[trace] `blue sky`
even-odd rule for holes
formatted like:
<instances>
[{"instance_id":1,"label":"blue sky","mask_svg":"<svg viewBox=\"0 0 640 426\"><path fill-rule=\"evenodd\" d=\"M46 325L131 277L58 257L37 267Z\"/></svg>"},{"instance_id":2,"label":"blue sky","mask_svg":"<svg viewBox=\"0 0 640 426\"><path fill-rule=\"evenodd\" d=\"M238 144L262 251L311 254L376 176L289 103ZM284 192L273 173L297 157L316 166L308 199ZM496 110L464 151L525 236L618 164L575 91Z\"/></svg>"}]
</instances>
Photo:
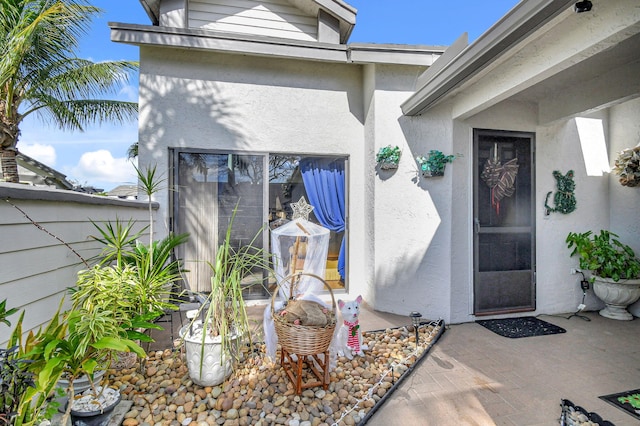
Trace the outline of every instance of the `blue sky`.
<instances>
[{"instance_id":1,"label":"blue sky","mask_svg":"<svg viewBox=\"0 0 640 426\"><path fill-rule=\"evenodd\" d=\"M469 0L454 2L438 0L346 0L358 10L356 25L349 42L393 43L398 44L449 45L465 32L469 33L469 41L473 42L519 2L515 0L489 0L481 2ZM19 150L67 175L68 179L80 184L109 190L121 184L131 184L136 182L134 169L126 157L127 148L137 140L137 122L124 125L108 125L87 127L84 132L63 132L30 117L21 126L22 133L18 145ZM91 3L103 9L104 13L93 21L92 30L81 44L78 56L96 61L125 59L138 60L138 47L111 42L108 22L151 24L140 3L134 0L95 0ZM110 93L110 98L137 101L137 74L128 86L115 95Z\"/></svg>"}]
</instances>

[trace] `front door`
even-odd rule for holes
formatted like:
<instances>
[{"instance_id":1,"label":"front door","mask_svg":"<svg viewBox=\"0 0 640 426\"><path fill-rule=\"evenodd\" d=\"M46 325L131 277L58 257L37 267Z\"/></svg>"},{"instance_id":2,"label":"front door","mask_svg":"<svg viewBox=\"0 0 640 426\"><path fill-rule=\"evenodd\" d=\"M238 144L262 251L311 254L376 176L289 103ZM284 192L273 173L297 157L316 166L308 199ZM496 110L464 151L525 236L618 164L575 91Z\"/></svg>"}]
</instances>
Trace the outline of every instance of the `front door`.
<instances>
[{"instance_id":1,"label":"front door","mask_svg":"<svg viewBox=\"0 0 640 426\"><path fill-rule=\"evenodd\" d=\"M484 315L535 310L535 273L534 184L534 135L530 133L475 129L474 134L474 315Z\"/></svg>"}]
</instances>

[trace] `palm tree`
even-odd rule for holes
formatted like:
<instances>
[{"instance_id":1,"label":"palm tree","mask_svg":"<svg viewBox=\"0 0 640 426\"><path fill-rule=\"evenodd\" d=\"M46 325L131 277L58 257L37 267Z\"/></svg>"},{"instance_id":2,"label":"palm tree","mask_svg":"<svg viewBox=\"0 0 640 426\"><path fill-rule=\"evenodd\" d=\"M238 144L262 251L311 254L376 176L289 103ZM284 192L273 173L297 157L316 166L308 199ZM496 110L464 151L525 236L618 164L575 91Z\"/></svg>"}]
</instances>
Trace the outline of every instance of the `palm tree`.
<instances>
[{"instance_id":1,"label":"palm tree","mask_svg":"<svg viewBox=\"0 0 640 426\"><path fill-rule=\"evenodd\" d=\"M87 124L110 121L123 122L137 118L137 103L111 100L99 98L127 83L130 72L138 69L137 61L113 61L96 63L77 57L76 52L80 37L87 34L92 18L103 11L84 0L1 0L0 5L0 153L4 181L18 182L16 157L21 121L34 112L44 123L53 123L62 130L83 130Z\"/></svg>"}]
</instances>

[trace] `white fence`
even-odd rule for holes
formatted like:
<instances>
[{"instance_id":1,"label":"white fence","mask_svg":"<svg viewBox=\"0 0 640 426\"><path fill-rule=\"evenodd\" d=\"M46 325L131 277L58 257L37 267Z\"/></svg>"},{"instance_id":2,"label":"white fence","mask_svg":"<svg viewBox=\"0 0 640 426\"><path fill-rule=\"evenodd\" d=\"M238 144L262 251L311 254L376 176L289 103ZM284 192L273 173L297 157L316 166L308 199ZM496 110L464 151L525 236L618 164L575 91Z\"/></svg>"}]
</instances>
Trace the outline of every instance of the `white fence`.
<instances>
[{"instance_id":1,"label":"white fence","mask_svg":"<svg viewBox=\"0 0 640 426\"><path fill-rule=\"evenodd\" d=\"M100 253L103 246L91 237L99 234L92 222L101 223L118 220L126 222L133 220L137 231L149 224L148 206L146 202L119 199L17 184L0 183L0 301L7 298L7 307L26 311L23 326L24 330L35 329L48 322L67 293L67 289L75 284L77 272L86 267L81 258L88 260ZM5 344L20 314L15 314L8 318L12 323L12 328L0 323L0 346ZM152 207L157 210L155 202Z\"/></svg>"}]
</instances>

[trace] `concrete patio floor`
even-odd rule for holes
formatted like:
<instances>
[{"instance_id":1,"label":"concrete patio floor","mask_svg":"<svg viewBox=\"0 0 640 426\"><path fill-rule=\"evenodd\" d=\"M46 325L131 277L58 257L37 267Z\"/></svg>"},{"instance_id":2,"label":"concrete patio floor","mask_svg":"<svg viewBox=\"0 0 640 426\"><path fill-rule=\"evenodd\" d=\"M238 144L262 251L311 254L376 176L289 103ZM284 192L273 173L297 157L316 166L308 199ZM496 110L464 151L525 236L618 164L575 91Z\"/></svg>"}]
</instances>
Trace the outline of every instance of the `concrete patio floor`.
<instances>
[{"instance_id":1,"label":"concrete patio floor","mask_svg":"<svg viewBox=\"0 0 640 426\"><path fill-rule=\"evenodd\" d=\"M424 360L375 413L366 424L373 426L415 425L424 426L502 425L517 426L559 424L561 399L567 399L591 412L595 412L618 426L640 425L640 421L597 397L640 388L640 319L629 321L617 321L601 317L595 312L584 313L590 322L577 317L543 315L538 318L565 328L567 332L562 334L514 339L502 337L475 323L447 325L446 330ZM373 311L365 306L361 313L360 323L365 331L408 325L409 317ZM252 306L249 310L259 330L264 306ZM175 331L181 326L176 312L173 324ZM168 340L156 338L159 346Z\"/></svg>"}]
</instances>

